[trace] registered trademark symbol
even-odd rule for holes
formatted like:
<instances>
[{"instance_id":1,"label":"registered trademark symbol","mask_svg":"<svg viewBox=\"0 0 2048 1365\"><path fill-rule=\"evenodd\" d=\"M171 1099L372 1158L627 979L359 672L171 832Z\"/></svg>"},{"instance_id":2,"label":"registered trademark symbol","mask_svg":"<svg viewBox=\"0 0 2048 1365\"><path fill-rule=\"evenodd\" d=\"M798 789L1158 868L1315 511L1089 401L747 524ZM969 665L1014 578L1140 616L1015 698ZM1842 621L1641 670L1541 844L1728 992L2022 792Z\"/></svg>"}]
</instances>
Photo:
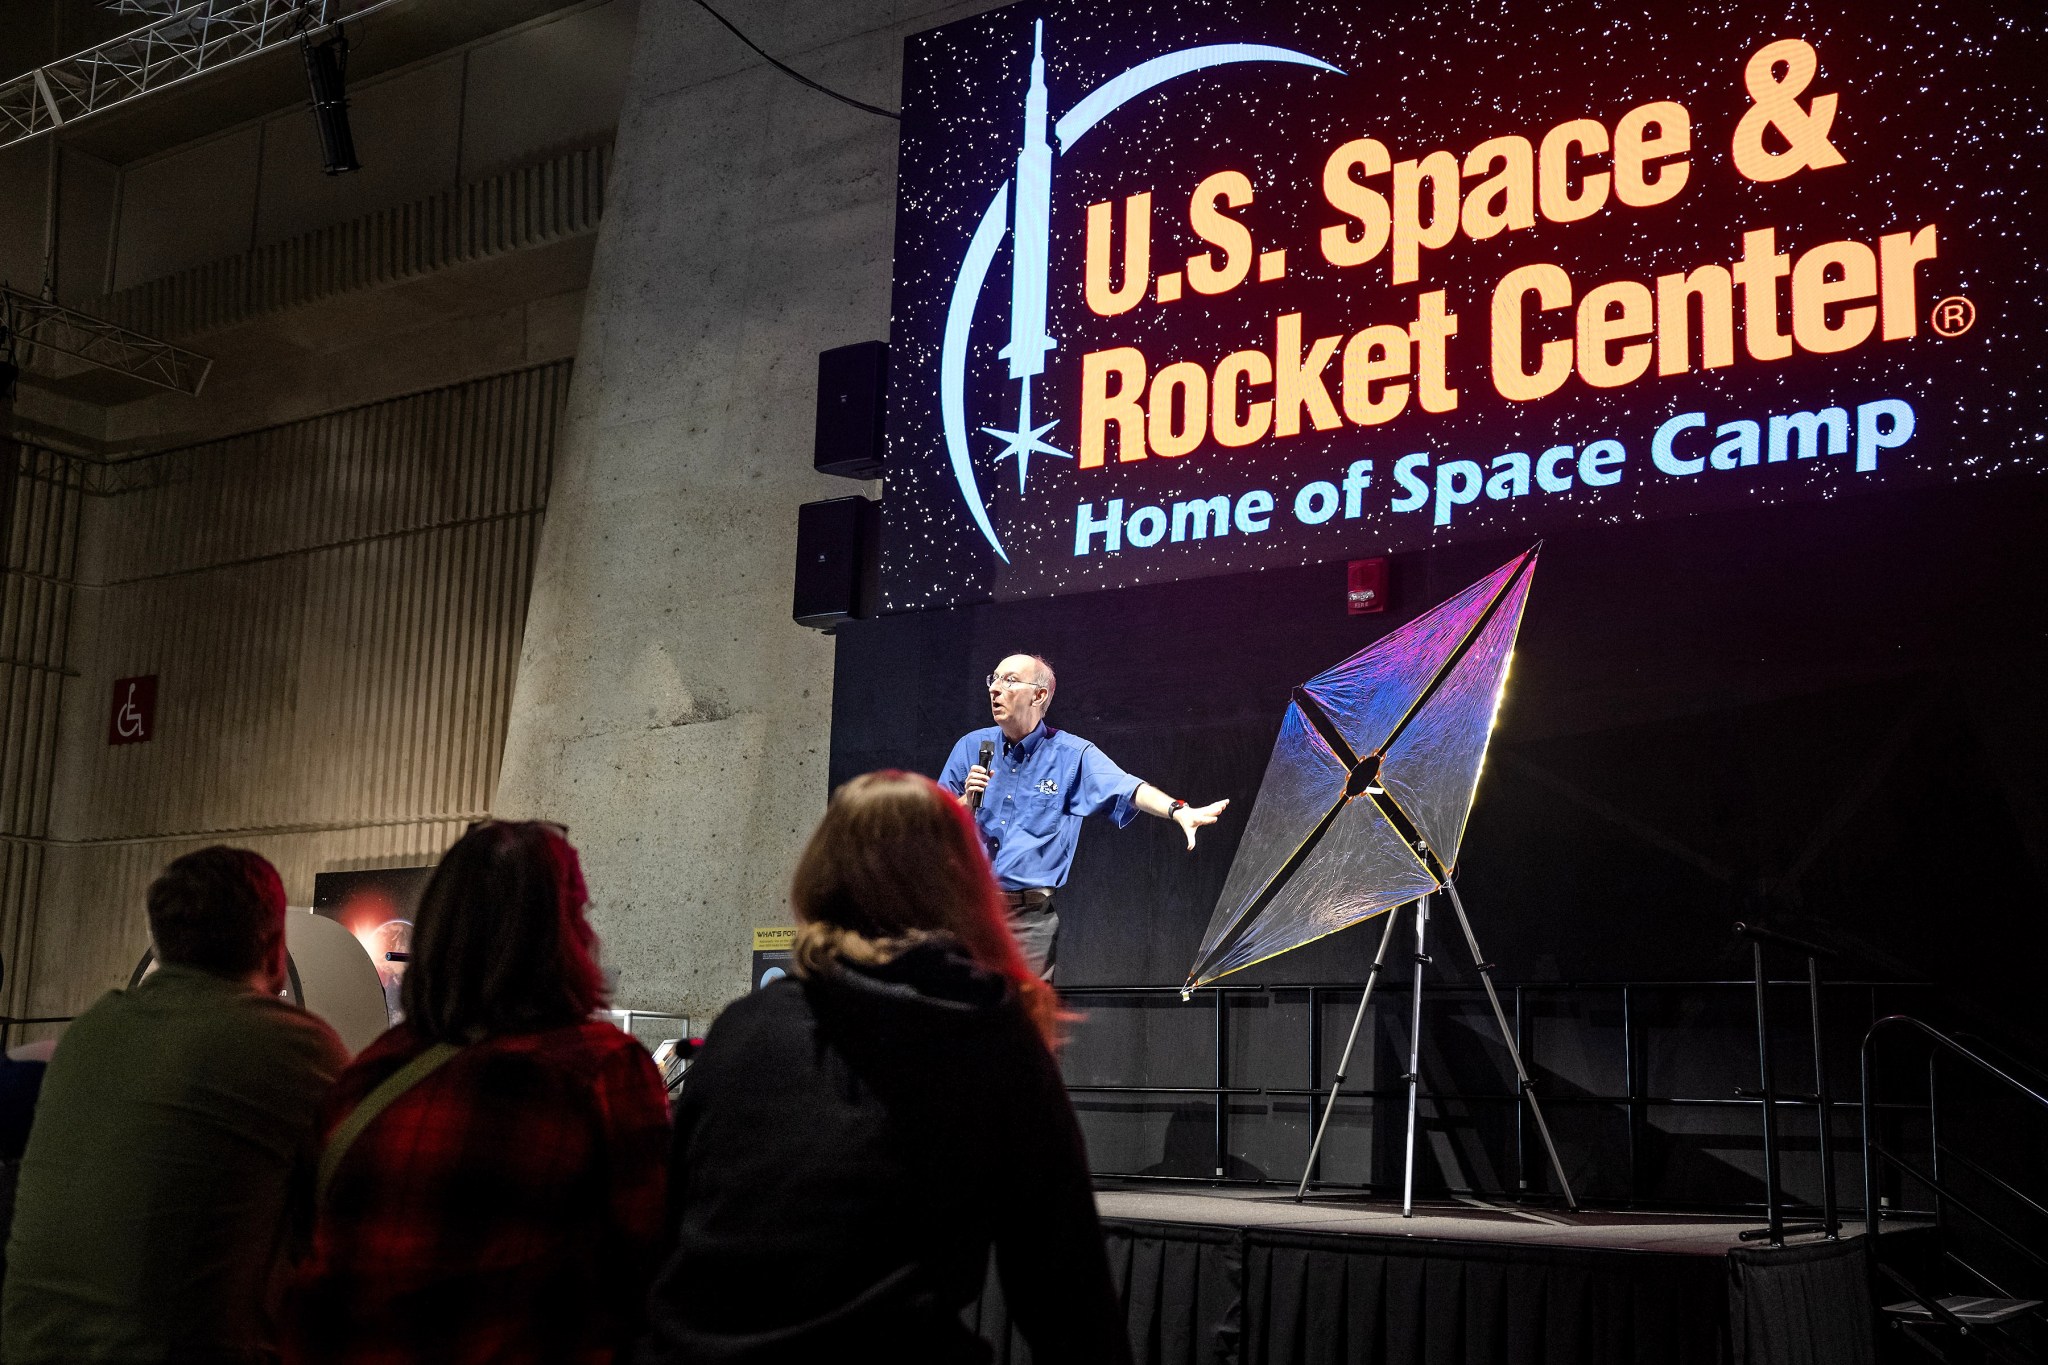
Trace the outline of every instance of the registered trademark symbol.
<instances>
[{"instance_id":1,"label":"registered trademark symbol","mask_svg":"<svg viewBox=\"0 0 2048 1365\"><path fill-rule=\"evenodd\" d=\"M1933 307L1930 324L1941 337L1957 337L1969 331L1976 319L1975 305L1965 297L1958 295L1942 299Z\"/></svg>"}]
</instances>

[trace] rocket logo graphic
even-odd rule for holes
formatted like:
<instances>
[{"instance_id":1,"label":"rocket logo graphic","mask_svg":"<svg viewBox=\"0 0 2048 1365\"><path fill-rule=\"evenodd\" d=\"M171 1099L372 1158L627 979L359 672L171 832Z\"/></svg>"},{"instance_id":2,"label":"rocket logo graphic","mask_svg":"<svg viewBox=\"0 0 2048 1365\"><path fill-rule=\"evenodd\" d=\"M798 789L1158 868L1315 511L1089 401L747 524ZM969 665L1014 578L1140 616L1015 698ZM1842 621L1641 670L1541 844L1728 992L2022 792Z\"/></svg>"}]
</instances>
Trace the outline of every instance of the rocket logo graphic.
<instances>
[{"instance_id":1,"label":"rocket logo graphic","mask_svg":"<svg viewBox=\"0 0 2048 1365\"><path fill-rule=\"evenodd\" d=\"M1007 564L1009 558L993 525L973 465L968 433L967 376L970 331L991 265L1006 235L1009 239L1012 282L1008 342L998 354L1018 388L1014 426L982 425L980 431L1000 442L996 463L1015 459L1019 494L1027 493L1031 455L1074 458L1048 440L1059 419L1033 422L1033 381L1045 373L1047 355L1059 345L1048 326L1048 274L1054 139L1061 154L1071 151L1090 130L1124 104L1179 77L1209 68L1245 62L1281 62L1342 75L1337 67L1297 51L1263 44L1218 44L1186 49L1148 60L1095 87L1055 121L1051 119L1046 79L1044 23L1034 22L1030 80L1014 180L1000 187L979 220L954 281L941 352L940 411L947 456L965 507L995 554Z\"/></svg>"},{"instance_id":2,"label":"rocket logo graphic","mask_svg":"<svg viewBox=\"0 0 2048 1365\"><path fill-rule=\"evenodd\" d=\"M1058 344L1047 332L1047 272L1049 251L1052 153L1047 138L1048 111L1043 52L1043 20L1034 24L1034 45L1029 93L1027 97L1024 144L1017 157L1016 199L1012 240L1012 285L1010 342L998 355L1009 362L1009 377L1019 383L1018 414L1014 431L984 426L983 431L1006 442L997 460L1016 458L1020 494L1025 491L1029 456L1035 452L1070 459L1072 455L1042 440L1057 421L1031 426L1031 381L1045 370L1045 355Z\"/></svg>"}]
</instances>

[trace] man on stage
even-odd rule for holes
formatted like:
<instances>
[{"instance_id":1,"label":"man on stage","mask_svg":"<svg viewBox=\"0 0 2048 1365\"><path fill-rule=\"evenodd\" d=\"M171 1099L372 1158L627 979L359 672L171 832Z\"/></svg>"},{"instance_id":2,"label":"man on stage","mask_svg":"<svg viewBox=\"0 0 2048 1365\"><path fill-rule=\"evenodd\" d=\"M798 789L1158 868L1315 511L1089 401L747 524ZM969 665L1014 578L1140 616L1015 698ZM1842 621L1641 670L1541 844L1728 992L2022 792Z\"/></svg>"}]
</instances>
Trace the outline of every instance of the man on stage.
<instances>
[{"instance_id":1,"label":"man on stage","mask_svg":"<svg viewBox=\"0 0 2048 1365\"><path fill-rule=\"evenodd\" d=\"M1194 850L1197 829L1214 823L1229 803L1227 799L1197 808L1127 774L1090 742L1043 724L1057 683L1051 666L1039 656L1019 654L1006 657L987 679L994 726L971 732L956 742L938 780L972 809L1008 904L1011 927L1030 966L1047 980L1053 979L1058 918L1052 904L1054 893L1066 880L1075 852L1082 818L1102 812L1121 829L1141 812L1175 822L1185 833L1189 851Z\"/></svg>"}]
</instances>

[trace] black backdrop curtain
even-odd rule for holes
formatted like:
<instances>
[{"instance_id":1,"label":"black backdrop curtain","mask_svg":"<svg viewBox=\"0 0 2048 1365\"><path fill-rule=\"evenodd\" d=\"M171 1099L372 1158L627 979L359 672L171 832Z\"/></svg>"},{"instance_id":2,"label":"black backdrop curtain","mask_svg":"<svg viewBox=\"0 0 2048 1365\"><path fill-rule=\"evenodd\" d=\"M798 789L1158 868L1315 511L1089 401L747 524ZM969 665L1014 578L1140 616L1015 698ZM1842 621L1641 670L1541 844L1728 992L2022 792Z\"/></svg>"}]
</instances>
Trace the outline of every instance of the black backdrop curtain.
<instances>
[{"instance_id":1,"label":"black backdrop curtain","mask_svg":"<svg viewBox=\"0 0 2048 1365\"><path fill-rule=\"evenodd\" d=\"M1105 1227L1111 1263L1128 1306L1134 1355L1140 1365L1513 1365L1867 1365L1874 1358L1864 1256L1859 1242L1736 1250L1723 1258L1585 1249L1436 1242L1118 1221ZM974 1314L1000 1365L1026 1365L1032 1354L1013 1330L993 1276Z\"/></svg>"}]
</instances>

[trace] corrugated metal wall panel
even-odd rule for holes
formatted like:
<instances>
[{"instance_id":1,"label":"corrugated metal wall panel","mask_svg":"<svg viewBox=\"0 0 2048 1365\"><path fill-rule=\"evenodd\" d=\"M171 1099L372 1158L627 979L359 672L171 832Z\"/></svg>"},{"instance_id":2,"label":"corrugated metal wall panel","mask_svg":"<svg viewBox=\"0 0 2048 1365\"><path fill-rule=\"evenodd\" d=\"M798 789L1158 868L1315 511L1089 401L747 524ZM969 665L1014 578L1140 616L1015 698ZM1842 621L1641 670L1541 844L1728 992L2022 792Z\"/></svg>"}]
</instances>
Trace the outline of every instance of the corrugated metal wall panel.
<instances>
[{"instance_id":1,"label":"corrugated metal wall panel","mask_svg":"<svg viewBox=\"0 0 2048 1365\"><path fill-rule=\"evenodd\" d=\"M5 955L6 978L0 992L7 1013L18 1014L27 998L29 942L42 889L61 713L68 670L67 652L79 555L79 531L86 484L86 462L38 448L0 443L8 486L0 491L5 524L0 526L0 953Z\"/></svg>"},{"instance_id":2,"label":"corrugated metal wall panel","mask_svg":"<svg viewBox=\"0 0 2048 1365\"><path fill-rule=\"evenodd\" d=\"M430 861L487 805L496 782L569 366L561 362L93 470L92 562L72 658L84 685L66 711L56 819L44 865L18 874L43 886L27 1005L39 1013L70 1012L124 975L143 944L141 897L151 876L177 853L223 840L255 848L277 860L294 903L308 903L317 871ZM114 677L157 675L156 737L146 744L106 745L103 695Z\"/></svg>"},{"instance_id":3,"label":"corrugated metal wall panel","mask_svg":"<svg viewBox=\"0 0 2048 1365\"><path fill-rule=\"evenodd\" d=\"M105 546L105 580L113 585L155 577L176 577L219 566L304 552L312 548L531 513L544 501L548 447L540 433L553 429L562 395L553 365L363 407L105 468L100 487L134 502L123 510L123 531Z\"/></svg>"}]
</instances>

